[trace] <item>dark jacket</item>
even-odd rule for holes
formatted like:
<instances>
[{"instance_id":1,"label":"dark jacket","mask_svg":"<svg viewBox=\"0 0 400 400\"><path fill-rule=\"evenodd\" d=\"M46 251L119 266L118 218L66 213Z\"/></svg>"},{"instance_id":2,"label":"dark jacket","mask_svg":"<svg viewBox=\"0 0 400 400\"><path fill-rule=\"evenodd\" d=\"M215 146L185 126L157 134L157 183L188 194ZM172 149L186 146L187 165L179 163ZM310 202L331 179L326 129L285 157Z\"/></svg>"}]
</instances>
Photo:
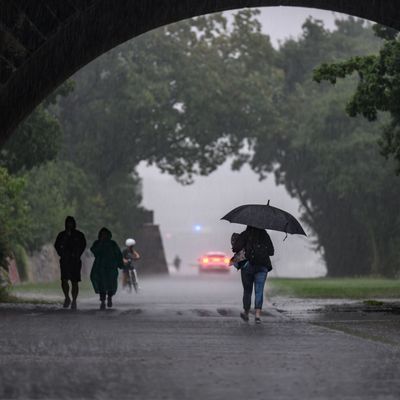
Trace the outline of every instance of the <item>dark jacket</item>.
<instances>
[{"instance_id":1,"label":"dark jacket","mask_svg":"<svg viewBox=\"0 0 400 400\"><path fill-rule=\"evenodd\" d=\"M86 240L84 234L78 230L74 229L70 233L63 231L59 233L55 242L54 246L57 252L60 257L60 265L82 264L80 258L86 247Z\"/></svg>"},{"instance_id":2,"label":"dark jacket","mask_svg":"<svg viewBox=\"0 0 400 400\"><path fill-rule=\"evenodd\" d=\"M269 235L265 230L260 229L251 227L247 227L246 231L243 231L235 241L232 247L232 250L235 254L243 249L245 250L245 254L249 254L254 246L259 245L266 246L268 250L268 256L265 261L265 265L272 269L271 261L269 257L274 255L274 247Z\"/></svg>"}]
</instances>

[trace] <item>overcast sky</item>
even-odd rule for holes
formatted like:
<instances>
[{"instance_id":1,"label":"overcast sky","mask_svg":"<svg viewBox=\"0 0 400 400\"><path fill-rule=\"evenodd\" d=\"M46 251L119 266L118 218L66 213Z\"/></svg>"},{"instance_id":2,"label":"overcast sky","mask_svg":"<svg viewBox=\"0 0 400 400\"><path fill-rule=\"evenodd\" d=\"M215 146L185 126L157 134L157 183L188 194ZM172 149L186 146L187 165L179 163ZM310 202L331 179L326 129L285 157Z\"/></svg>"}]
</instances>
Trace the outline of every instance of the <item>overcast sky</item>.
<instances>
[{"instance_id":1,"label":"overcast sky","mask_svg":"<svg viewBox=\"0 0 400 400\"><path fill-rule=\"evenodd\" d=\"M220 221L221 217L231 209L239 205L249 203L266 203L270 199L272 205L283 208L297 216L299 215L299 205L297 201L290 198L283 187L277 187L272 176L261 183L255 173L247 167L238 172L231 171L228 163L224 165L208 177L199 177L193 185L184 187L177 183L172 177L159 173L157 169L141 164L139 172L143 179L143 205L155 212L155 223L160 225L168 262L177 254L183 259L184 268L189 269L204 252L215 250L224 251L230 254L230 236L232 232L239 232L244 228L239 225L232 225L225 221ZM276 248L276 255L273 259L274 274L280 276L320 276L326 272L319 255L312 251L310 238L290 236L283 242L284 234L270 232ZM327 29L334 29L334 20L343 16L330 12L312 9L285 7L262 8L261 20L263 24L263 29L270 37L275 46L288 37L297 37L301 32L301 26L308 16L323 20Z\"/></svg>"},{"instance_id":2,"label":"overcast sky","mask_svg":"<svg viewBox=\"0 0 400 400\"><path fill-rule=\"evenodd\" d=\"M266 7L261 9L260 19L262 22L264 32L270 36L272 43L277 47L281 41L291 37L297 38L301 32L301 27L305 20L310 16L323 21L326 28L331 30L335 28L335 19L345 18L345 15L328 11L307 8L285 7Z\"/></svg>"}]
</instances>

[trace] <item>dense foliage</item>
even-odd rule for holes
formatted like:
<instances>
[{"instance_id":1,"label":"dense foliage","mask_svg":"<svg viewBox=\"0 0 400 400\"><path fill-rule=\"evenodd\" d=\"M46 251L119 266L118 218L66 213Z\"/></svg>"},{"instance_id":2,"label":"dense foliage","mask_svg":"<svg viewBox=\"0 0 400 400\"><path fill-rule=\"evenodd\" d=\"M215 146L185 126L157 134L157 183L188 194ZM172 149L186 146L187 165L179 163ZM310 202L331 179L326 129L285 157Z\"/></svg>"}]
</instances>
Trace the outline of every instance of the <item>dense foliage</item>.
<instances>
[{"instance_id":1,"label":"dense foliage","mask_svg":"<svg viewBox=\"0 0 400 400\"><path fill-rule=\"evenodd\" d=\"M21 243L31 251L52 240L62 225L66 214L75 214L79 226L92 240L101 225L109 226L117 239L127 236L144 220L145 214L141 206L141 182L134 169L142 160L155 165L184 183L190 183L197 174L208 175L232 155L234 169L247 163L263 178L271 172L302 205L302 217L314 233L316 250L322 251L330 276L379 274L393 276L399 271L400 223L397 216L398 180L393 173L393 164L380 156L377 144L382 121L371 124L362 118L351 118L343 112L343 104L356 87L356 79L339 83L340 91L328 84L317 84L313 79L313 69L322 63L339 62L355 55L361 57L379 50L381 39L375 37L370 26L351 18L337 22L337 29L330 33L319 21L306 20L301 38L288 40L275 50L257 20L257 10L244 10L236 14L231 25L221 13L203 17L158 29L114 49L87 66L73 77L74 89L69 84L40 107L24 124L2 152L1 164L20 177L10 176L4 168L1 187L19 186L14 199L5 206L7 213L0 214L0 221L10 222L14 201L28 214L19 234L8 234L4 243Z\"/></svg>"},{"instance_id":2,"label":"dense foliage","mask_svg":"<svg viewBox=\"0 0 400 400\"><path fill-rule=\"evenodd\" d=\"M309 20L304 24L302 37L298 40L291 40L283 44L279 52L279 63L285 71L284 89L285 94L277 105L282 119L280 125L259 131L251 166L263 176L267 172L274 171L278 183L283 184L291 195L300 200L303 210L303 218L316 234L316 248L322 251L330 276L381 274L394 277L399 271L399 256L400 224L397 201L400 194L398 180L393 173L393 165L387 162L380 156L377 144L380 128L380 124L371 125L359 118L350 118L343 111L343 105L355 86L355 82L351 80L340 85L339 91L327 85L317 85L312 79L312 70L324 61L340 60L355 54L365 54L379 50L380 41L373 36L372 30L361 22L351 19L337 22L337 30L333 32L326 31L320 22Z\"/></svg>"},{"instance_id":3,"label":"dense foliage","mask_svg":"<svg viewBox=\"0 0 400 400\"><path fill-rule=\"evenodd\" d=\"M8 288L8 281L7 276L8 264L7 260L12 254L12 244L23 241L26 237L27 205L21 194L24 186L24 179L11 176L4 167L0 167L0 256L0 300L4 297L6 289Z\"/></svg>"},{"instance_id":4,"label":"dense foliage","mask_svg":"<svg viewBox=\"0 0 400 400\"><path fill-rule=\"evenodd\" d=\"M114 49L87 66L74 76L75 91L60 101L57 114L65 132L65 142L61 157L75 164L89 176L113 217L111 227L120 236L127 236L141 223L140 206L140 179L132 173L141 161L156 165L164 172L172 174L182 183L190 183L197 174L207 175L224 162L229 155L239 152L245 140L261 126L270 124L275 115L274 93L281 85L281 74L271 62L274 54L271 44L261 33L261 27L252 10L238 13L229 29L226 18L219 14L185 21L156 30Z\"/></svg>"},{"instance_id":5,"label":"dense foliage","mask_svg":"<svg viewBox=\"0 0 400 400\"><path fill-rule=\"evenodd\" d=\"M356 73L358 77L358 84L347 105L346 110L350 116L362 115L370 121L377 120L379 112L386 112L390 114L390 121L384 125L380 142L382 153L388 158L393 158L396 162L396 172L400 175L400 108L398 100L400 96L400 39L397 31L375 24L374 29L377 35L384 39L384 44L378 54L371 54L364 56L356 56L338 63L323 63L315 72L314 79L319 82L326 79L334 85L338 78L344 78Z\"/></svg>"}]
</instances>

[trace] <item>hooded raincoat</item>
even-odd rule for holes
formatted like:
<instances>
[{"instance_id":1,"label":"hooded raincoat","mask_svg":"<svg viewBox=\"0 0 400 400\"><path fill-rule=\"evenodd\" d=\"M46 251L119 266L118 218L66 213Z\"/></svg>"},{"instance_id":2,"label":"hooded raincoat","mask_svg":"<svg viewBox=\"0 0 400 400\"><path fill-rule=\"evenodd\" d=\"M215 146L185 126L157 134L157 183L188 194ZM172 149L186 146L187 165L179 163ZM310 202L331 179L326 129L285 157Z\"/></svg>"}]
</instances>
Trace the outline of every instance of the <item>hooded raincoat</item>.
<instances>
[{"instance_id":1,"label":"hooded raincoat","mask_svg":"<svg viewBox=\"0 0 400 400\"><path fill-rule=\"evenodd\" d=\"M122 254L119 247L115 241L111 240L111 232L103 228L103 233L106 231L102 238L100 238L93 243L91 250L95 257L90 276L90 277L95 293L107 293L112 296L116 293L118 284L118 268L123 268L123 261Z\"/></svg>"}]
</instances>

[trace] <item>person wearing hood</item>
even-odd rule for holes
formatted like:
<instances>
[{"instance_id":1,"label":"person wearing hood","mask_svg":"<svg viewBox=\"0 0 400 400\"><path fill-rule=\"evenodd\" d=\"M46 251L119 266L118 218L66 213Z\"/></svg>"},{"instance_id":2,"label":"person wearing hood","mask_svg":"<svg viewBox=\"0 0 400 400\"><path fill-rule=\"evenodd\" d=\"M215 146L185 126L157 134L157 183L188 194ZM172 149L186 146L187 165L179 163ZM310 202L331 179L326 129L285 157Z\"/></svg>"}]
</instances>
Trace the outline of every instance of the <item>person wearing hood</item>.
<instances>
[{"instance_id":1,"label":"person wearing hood","mask_svg":"<svg viewBox=\"0 0 400 400\"><path fill-rule=\"evenodd\" d=\"M108 229L103 227L99 232L98 239L92 245L91 250L95 258L91 272L90 277L95 293L100 295L100 309L103 310L106 308L106 296L107 298L107 307L112 307L112 296L116 294L118 283L118 268L123 268L123 257L120 249L116 242L112 240L112 234Z\"/></svg>"},{"instance_id":2,"label":"person wearing hood","mask_svg":"<svg viewBox=\"0 0 400 400\"><path fill-rule=\"evenodd\" d=\"M86 247L86 240L83 233L76 229L76 220L71 216L67 216L65 222L65 230L59 233L56 239L54 246L60 258L61 281L61 285L65 298L63 306L65 308L71 307L71 309L76 309L79 290L78 282L81 282L81 269L82 265L81 260L81 256ZM69 281L71 281L71 290L72 302L69 293Z\"/></svg>"}]
</instances>

